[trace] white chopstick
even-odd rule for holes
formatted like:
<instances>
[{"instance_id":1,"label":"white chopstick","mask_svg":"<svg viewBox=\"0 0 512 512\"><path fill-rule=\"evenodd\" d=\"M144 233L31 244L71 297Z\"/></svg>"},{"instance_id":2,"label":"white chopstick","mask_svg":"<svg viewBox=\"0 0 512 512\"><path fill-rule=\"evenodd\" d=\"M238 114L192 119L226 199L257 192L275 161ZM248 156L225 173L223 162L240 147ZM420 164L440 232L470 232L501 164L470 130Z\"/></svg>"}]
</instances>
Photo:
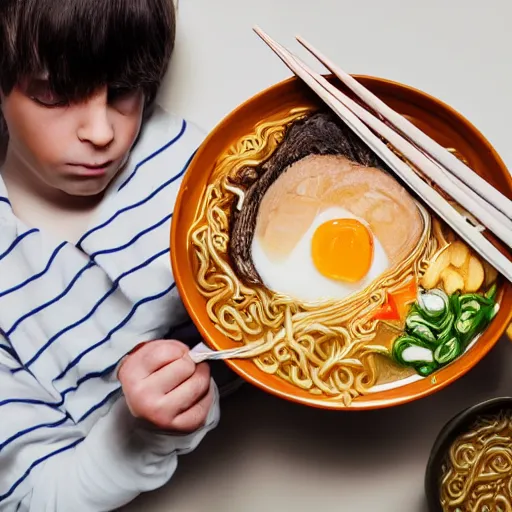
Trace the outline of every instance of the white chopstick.
<instances>
[{"instance_id":1,"label":"white chopstick","mask_svg":"<svg viewBox=\"0 0 512 512\"><path fill-rule=\"evenodd\" d=\"M319 83L323 88L327 90L356 115L367 125L386 139L404 156L409 160L441 188L447 188L443 184L447 179L453 183L452 187L446 190L456 201L510 247L512 247L512 221L479 196L464 183L441 167L438 163L418 149L386 124L344 94L331 84L321 75L317 74L295 57L299 65Z\"/></svg>"},{"instance_id":2,"label":"white chopstick","mask_svg":"<svg viewBox=\"0 0 512 512\"><path fill-rule=\"evenodd\" d=\"M445 189L442 183L448 179L454 184L447 192L463 207L510 247L512 246L512 221L505 216L502 212L484 200L463 182L440 166L431 156L424 153L379 119L344 94L331 84L322 76L316 73L296 57L294 57L298 64L319 83L332 94L371 128L389 141L392 145L441 188ZM314 54L323 63L324 56L315 50ZM332 71L333 66L329 63L324 64Z\"/></svg>"},{"instance_id":3,"label":"white chopstick","mask_svg":"<svg viewBox=\"0 0 512 512\"><path fill-rule=\"evenodd\" d=\"M274 41L257 26L254 30L294 73L300 78L364 141L372 148L409 187L414 191L470 245L476 251L512 283L512 263L497 249L476 229L468 224L464 219L444 198L421 178L404 162L396 155L348 108L339 100L320 85L317 80L305 70L305 65L283 47Z\"/></svg>"},{"instance_id":4,"label":"white chopstick","mask_svg":"<svg viewBox=\"0 0 512 512\"><path fill-rule=\"evenodd\" d=\"M493 205L509 219L512 219L512 201L496 189L448 151L404 117L393 110L356 80L301 37L297 35L296 40L302 45L351 90L380 116L388 121L406 137L423 149L434 159L461 180L467 180L469 187L477 194Z\"/></svg>"}]
</instances>

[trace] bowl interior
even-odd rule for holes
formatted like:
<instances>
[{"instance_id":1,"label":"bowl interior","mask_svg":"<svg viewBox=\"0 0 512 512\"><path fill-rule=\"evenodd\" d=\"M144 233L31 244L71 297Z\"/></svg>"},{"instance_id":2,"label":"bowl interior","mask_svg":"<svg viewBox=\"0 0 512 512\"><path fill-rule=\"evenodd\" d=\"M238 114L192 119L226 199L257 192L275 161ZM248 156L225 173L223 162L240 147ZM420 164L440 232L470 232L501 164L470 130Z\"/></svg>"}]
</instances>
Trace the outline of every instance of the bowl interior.
<instances>
[{"instance_id":1,"label":"bowl interior","mask_svg":"<svg viewBox=\"0 0 512 512\"><path fill-rule=\"evenodd\" d=\"M428 462L425 477L425 489L429 510L429 512L443 512L440 501L440 491L439 482L442 472L442 466L451 445L456 439L460 435L467 431L480 416L494 414L504 410L512 410L512 397L499 397L475 405L464 410L455 416L443 427L435 441Z\"/></svg>"},{"instance_id":2,"label":"bowl interior","mask_svg":"<svg viewBox=\"0 0 512 512\"><path fill-rule=\"evenodd\" d=\"M299 79L291 78L272 87L251 98L231 113L212 131L196 154L186 174L177 199L171 233L171 259L178 288L187 310L208 344L215 349L231 348L234 344L218 331L208 316L203 298L196 287L188 233L210 175L218 159L241 137L251 133L259 122L282 119L294 108L326 108ZM418 90L386 80L369 77L355 77L371 91L442 145L454 152L479 174L509 197L512 197L512 180L503 162L485 138L463 117L442 102ZM512 318L512 296L510 284L504 283L500 312L478 341L461 357L432 376L394 389L372 393L355 399L348 410L386 407L403 403L428 395L456 380L482 359L497 341ZM249 360L231 360L227 364L246 380L267 391L281 397L312 406L330 409L348 409L339 402L312 395L275 376L266 374Z\"/></svg>"}]
</instances>

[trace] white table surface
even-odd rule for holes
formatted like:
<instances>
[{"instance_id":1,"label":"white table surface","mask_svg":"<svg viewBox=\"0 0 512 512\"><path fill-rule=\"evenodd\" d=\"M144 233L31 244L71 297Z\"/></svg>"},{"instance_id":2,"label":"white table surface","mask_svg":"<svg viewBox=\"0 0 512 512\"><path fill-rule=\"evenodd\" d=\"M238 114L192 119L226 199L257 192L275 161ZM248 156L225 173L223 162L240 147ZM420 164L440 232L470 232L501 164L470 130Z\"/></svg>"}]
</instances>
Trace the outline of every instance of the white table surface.
<instances>
[{"instance_id":1,"label":"white table surface","mask_svg":"<svg viewBox=\"0 0 512 512\"><path fill-rule=\"evenodd\" d=\"M252 0L180 0L178 45L160 101L208 130L237 105L258 91L289 76L287 69L250 30L256 23L285 45L299 48L292 38L298 32L336 60L346 71L385 77L415 86L447 102L474 123L490 140L508 165L512 166L512 32L510 28L512 4L511 0ZM433 396L405 406L370 412L326 412L288 403L256 390L248 385L223 402L221 423L192 454L181 457L177 472L166 487L143 496L122 510L156 512L304 512L328 510L354 512L425 512L423 478L429 451L438 431L451 416L467 406L490 397L512 395L512 344L503 339L484 361L459 381Z\"/></svg>"}]
</instances>

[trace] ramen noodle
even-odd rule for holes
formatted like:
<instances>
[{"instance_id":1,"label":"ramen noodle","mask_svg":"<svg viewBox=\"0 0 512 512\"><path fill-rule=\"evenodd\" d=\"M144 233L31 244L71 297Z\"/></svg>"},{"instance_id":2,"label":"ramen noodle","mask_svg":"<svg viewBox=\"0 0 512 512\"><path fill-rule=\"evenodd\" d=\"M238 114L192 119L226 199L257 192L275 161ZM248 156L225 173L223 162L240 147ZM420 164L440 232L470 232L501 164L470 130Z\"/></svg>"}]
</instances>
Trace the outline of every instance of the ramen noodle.
<instances>
[{"instance_id":1,"label":"ramen noodle","mask_svg":"<svg viewBox=\"0 0 512 512\"><path fill-rule=\"evenodd\" d=\"M429 375L458 356L495 315L495 270L485 265L395 179L380 160L347 127L327 113L296 109L283 119L260 123L253 133L242 138L216 162L189 233L198 289L205 299L209 317L218 330L234 342L255 345L248 355L262 371L272 374L308 392L349 405L355 397L369 393L376 385Z\"/></svg>"},{"instance_id":2,"label":"ramen noodle","mask_svg":"<svg viewBox=\"0 0 512 512\"><path fill-rule=\"evenodd\" d=\"M451 446L447 459L442 469L442 476L440 484L440 493L443 512L512 512L512 416L508 410L495 415L480 418L467 432L457 438Z\"/></svg>"}]
</instances>

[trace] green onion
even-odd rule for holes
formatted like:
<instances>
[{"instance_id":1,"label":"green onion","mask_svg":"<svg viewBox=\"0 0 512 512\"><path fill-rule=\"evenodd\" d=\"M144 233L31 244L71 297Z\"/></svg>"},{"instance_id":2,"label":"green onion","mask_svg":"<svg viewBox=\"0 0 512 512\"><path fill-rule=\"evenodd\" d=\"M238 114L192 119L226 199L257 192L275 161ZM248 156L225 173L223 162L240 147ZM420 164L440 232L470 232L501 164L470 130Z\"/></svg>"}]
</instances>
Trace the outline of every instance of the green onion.
<instances>
[{"instance_id":1,"label":"green onion","mask_svg":"<svg viewBox=\"0 0 512 512\"><path fill-rule=\"evenodd\" d=\"M489 311L488 314L488 321L491 321L497 314L500 308L499 304L496 303Z\"/></svg>"},{"instance_id":2,"label":"green onion","mask_svg":"<svg viewBox=\"0 0 512 512\"><path fill-rule=\"evenodd\" d=\"M487 308L482 310L481 310L473 316L468 319L462 320L462 318L456 323L455 328L458 333L461 340L465 346L476 334L480 332L484 329L488 322L488 316L489 312Z\"/></svg>"},{"instance_id":3,"label":"green onion","mask_svg":"<svg viewBox=\"0 0 512 512\"><path fill-rule=\"evenodd\" d=\"M419 295L416 303L412 305L406 318L405 333L394 342L391 355L395 361L404 366L413 367L419 375L427 376L442 367L452 362L463 353L470 341L483 331L497 313L499 306L495 301L498 288L494 285L483 295L475 293L462 294L458 293L448 296L443 290L433 290Z\"/></svg>"},{"instance_id":4,"label":"green onion","mask_svg":"<svg viewBox=\"0 0 512 512\"><path fill-rule=\"evenodd\" d=\"M419 313L412 313L407 317L406 322L406 326L410 329L414 329L418 325L422 325L428 328L433 330L437 330L438 326L437 322L427 320Z\"/></svg>"},{"instance_id":5,"label":"green onion","mask_svg":"<svg viewBox=\"0 0 512 512\"><path fill-rule=\"evenodd\" d=\"M449 320L446 324L442 331L438 334L438 343L441 343L445 338L449 337L456 319L455 315L450 315Z\"/></svg>"},{"instance_id":6,"label":"green onion","mask_svg":"<svg viewBox=\"0 0 512 512\"><path fill-rule=\"evenodd\" d=\"M446 341L438 346L434 353L434 358L439 365L445 365L451 362L460 355L462 351L460 342L455 336L450 338Z\"/></svg>"},{"instance_id":7,"label":"green onion","mask_svg":"<svg viewBox=\"0 0 512 512\"><path fill-rule=\"evenodd\" d=\"M392 350L394 359L398 362L403 366L410 366L411 363L416 362L429 362L433 361L433 356L428 344L412 336L404 335L396 340L393 346ZM430 357L418 359L419 360L408 360L404 359L403 355L406 350L412 348L416 348L425 349L430 352Z\"/></svg>"},{"instance_id":8,"label":"green onion","mask_svg":"<svg viewBox=\"0 0 512 512\"><path fill-rule=\"evenodd\" d=\"M427 326L420 324L416 324L411 330L411 335L430 343L436 343L436 336L432 332Z\"/></svg>"},{"instance_id":9,"label":"green onion","mask_svg":"<svg viewBox=\"0 0 512 512\"><path fill-rule=\"evenodd\" d=\"M490 289L485 293L485 297L490 300L495 301L495 299L497 292L497 286L495 282Z\"/></svg>"},{"instance_id":10,"label":"green onion","mask_svg":"<svg viewBox=\"0 0 512 512\"><path fill-rule=\"evenodd\" d=\"M460 319L460 321L465 321L469 319L474 316L474 311L465 311L461 314Z\"/></svg>"},{"instance_id":11,"label":"green onion","mask_svg":"<svg viewBox=\"0 0 512 512\"><path fill-rule=\"evenodd\" d=\"M487 305L488 306L494 304L494 300L487 297L483 295L476 294L470 293L472 294L465 294L460 296L459 300L461 304L461 308L462 307L471 302L474 301L478 303L483 306Z\"/></svg>"},{"instance_id":12,"label":"green onion","mask_svg":"<svg viewBox=\"0 0 512 512\"><path fill-rule=\"evenodd\" d=\"M437 330L441 332L445 330L451 326L453 324L455 316L450 312L448 311L442 322L438 326Z\"/></svg>"},{"instance_id":13,"label":"green onion","mask_svg":"<svg viewBox=\"0 0 512 512\"><path fill-rule=\"evenodd\" d=\"M461 310L460 296L457 294L455 294L450 297L450 304L451 310L456 318L461 315L460 314Z\"/></svg>"},{"instance_id":14,"label":"green onion","mask_svg":"<svg viewBox=\"0 0 512 512\"><path fill-rule=\"evenodd\" d=\"M415 369L418 374L423 377L426 377L430 375L435 372L438 368L438 366L434 363L429 363L431 364L426 364L418 366L415 366Z\"/></svg>"},{"instance_id":15,"label":"green onion","mask_svg":"<svg viewBox=\"0 0 512 512\"><path fill-rule=\"evenodd\" d=\"M419 308L424 315L430 318L437 318L443 314L448 307L449 301L448 297L443 291L439 290L432 290L431 292L420 294L418 304Z\"/></svg>"},{"instance_id":16,"label":"green onion","mask_svg":"<svg viewBox=\"0 0 512 512\"><path fill-rule=\"evenodd\" d=\"M465 334L469 332L473 324L474 323L470 320L465 320L459 319L456 323L456 330L461 334Z\"/></svg>"},{"instance_id":17,"label":"green onion","mask_svg":"<svg viewBox=\"0 0 512 512\"><path fill-rule=\"evenodd\" d=\"M481 305L478 301L474 299L464 303L462 306L462 310L467 311L467 310L472 311L477 311L481 309Z\"/></svg>"}]
</instances>

